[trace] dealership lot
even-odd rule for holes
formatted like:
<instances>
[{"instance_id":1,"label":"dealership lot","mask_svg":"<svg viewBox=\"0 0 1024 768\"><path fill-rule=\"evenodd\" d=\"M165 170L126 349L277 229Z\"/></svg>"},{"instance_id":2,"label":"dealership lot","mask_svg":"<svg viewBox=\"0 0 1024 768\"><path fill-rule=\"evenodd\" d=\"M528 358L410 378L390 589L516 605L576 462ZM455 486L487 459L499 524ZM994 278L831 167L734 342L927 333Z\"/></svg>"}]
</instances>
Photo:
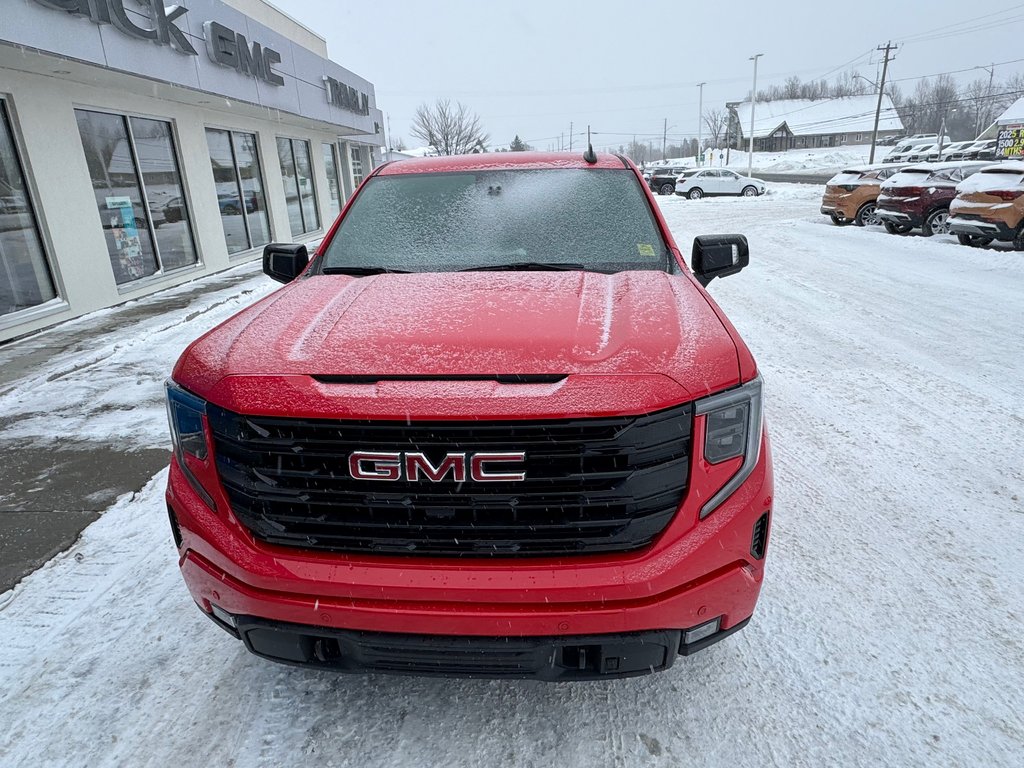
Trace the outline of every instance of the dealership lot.
<instances>
[{"instance_id":1,"label":"dealership lot","mask_svg":"<svg viewBox=\"0 0 1024 768\"><path fill-rule=\"evenodd\" d=\"M657 200L684 250L694 235L740 231L750 238L751 267L709 288L751 347L765 374L778 497L768 573L758 610L746 630L656 676L616 682L558 686L529 683L336 676L276 666L252 657L199 613L179 579L162 500L163 471L136 494L123 495L70 550L0 597L1 764L163 765L187 759L202 765L604 765L1018 765L1024 748L1021 637L1024 570L1018 550L1024 527L1024 367L1020 329L1024 322L1024 255L1003 249L964 249L950 236L892 238L879 228L835 227L818 212L821 187L773 183L766 197L690 201L675 196ZM159 386L186 341L271 288L252 267L239 269L236 295L199 296L171 314L110 328L91 349L62 352L1 393L0 440L55 446L68 432L100 446L113 440L140 450L162 448L166 429ZM132 399L117 392L131 370Z\"/></svg>"}]
</instances>

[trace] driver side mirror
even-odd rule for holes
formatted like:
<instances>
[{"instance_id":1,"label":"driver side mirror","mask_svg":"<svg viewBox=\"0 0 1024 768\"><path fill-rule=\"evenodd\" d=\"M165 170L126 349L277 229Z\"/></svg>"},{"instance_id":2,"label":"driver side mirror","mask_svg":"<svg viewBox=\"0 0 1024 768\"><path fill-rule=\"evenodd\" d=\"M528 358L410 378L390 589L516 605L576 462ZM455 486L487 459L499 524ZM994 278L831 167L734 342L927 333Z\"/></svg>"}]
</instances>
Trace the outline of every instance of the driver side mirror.
<instances>
[{"instance_id":1,"label":"driver side mirror","mask_svg":"<svg viewBox=\"0 0 1024 768\"><path fill-rule=\"evenodd\" d=\"M691 260L691 268L695 277L701 285L706 287L713 279L738 273L749 264L749 247L745 236L738 234L734 235L717 235L699 236L694 239Z\"/></svg>"},{"instance_id":2,"label":"driver side mirror","mask_svg":"<svg viewBox=\"0 0 1024 768\"><path fill-rule=\"evenodd\" d=\"M265 247L263 257L263 272L275 280L282 283L290 283L305 270L309 263L309 258L306 245L300 244L271 243Z\"/></svg>"}]
</instances>

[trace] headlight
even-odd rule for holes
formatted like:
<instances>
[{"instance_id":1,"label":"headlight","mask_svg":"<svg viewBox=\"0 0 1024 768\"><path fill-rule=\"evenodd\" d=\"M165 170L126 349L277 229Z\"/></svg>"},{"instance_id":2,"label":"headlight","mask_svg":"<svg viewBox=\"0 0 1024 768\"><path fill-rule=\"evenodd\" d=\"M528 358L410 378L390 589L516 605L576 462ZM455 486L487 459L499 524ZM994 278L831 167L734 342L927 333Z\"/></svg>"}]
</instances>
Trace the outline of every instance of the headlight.
<instances>
[{"instance_id":1,"label":"headlight","mask_svg":"<svg viewBox=\"0 0 1024 768\"><path fill-rule=\"evenodd\" d=\"M762 409L762 381L759 377L737 388L705 399L696 404L695 415L705 417L705 436L703 448L703 457L708 463L717 464L742 455L743 461L739 469L719 491L702 507L700 515L702 519L715 510L749 477L758 462L763 428Z\"/></svg>"},{"instance_id":2,"label":"headlight","mask_svg":"<svg viewBox=\"0 0 1024 768\"><path fill-rule=\"evenodd\" d=\"M210 508L216 510L217 506L208 489L215 480L210 475L212 470L208 461L209 453L205 430L206 402L180 387L169 379L165 385L167 410L175 457L178 465L191 486ZM207 487L201 478L206 478Z\"/></svg>"},{"instance_id":3,"label":"headlight","mask_svg":"<svg viewBox=\"0 0 1024 768\"><path fill-rule=\"evenodd\" d=\"M206 402L181 388L171 381L165 383L169 424L175 453L181 458L184 453L202 460L207 459L207 447L203 424L203 420L206 410Z\"/></svg>"}]
</instances>

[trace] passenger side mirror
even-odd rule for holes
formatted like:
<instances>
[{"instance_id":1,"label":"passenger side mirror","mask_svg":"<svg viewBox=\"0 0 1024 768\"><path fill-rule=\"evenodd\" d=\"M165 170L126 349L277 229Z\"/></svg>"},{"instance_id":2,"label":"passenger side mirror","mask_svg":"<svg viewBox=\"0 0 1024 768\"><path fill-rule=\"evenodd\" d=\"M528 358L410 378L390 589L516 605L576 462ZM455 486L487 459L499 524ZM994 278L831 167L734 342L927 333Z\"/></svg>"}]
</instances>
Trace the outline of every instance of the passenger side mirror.
<instances>
[{"instance_id":1,"label":"passenger side mirror","mask_svg":"<svg viewBox=\"0 0 1024 768\"><path fill-rule=\"evenodd\" d=\"M289 283L301 274L309 264L309 257L306 245L300 244L271 243L265 247L263 257L263 272L273 279L282 283Z\"/></svg>"},{"instance_id":2,"label":"passenger side mirror","mask_svg":"<svg viewBox=\"0 0 1024 768\"><path fill-rule=\"evenodd\" d=\"M738 273L749 264L749 248L745 235L719 235L699 236L694 239L691 260L691 268L697 280L705 287L714 279Z\"/></svg>"}]
</instances>

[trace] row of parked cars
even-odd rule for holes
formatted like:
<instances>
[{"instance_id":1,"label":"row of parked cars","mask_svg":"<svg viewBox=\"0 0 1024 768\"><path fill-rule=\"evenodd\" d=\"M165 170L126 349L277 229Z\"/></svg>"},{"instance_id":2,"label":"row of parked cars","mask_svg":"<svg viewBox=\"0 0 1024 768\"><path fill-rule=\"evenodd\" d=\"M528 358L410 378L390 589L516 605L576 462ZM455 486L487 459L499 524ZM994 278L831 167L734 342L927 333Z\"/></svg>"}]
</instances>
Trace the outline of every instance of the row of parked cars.
<instances>
[{"instance_id":1,"label":"row of parked cars","mask_svg":"<svg viewBox=\"0 0 1024 768\"><path fill-rule=\"evenodd\" d=\"M944 161L971 160L992 161L996 159L997 139L951 142L945 136L940 146L937 134L919 134L913 137L902 140L894 146L893 150L883 159L883 163L893 164Z\"/></svg>"},{"instance_id":2,"label":"row of parked cars","mask_svg":"<svg viewBox=\"0 0 1024 768\"><path fill-rule=\"evenodd\" d=\"M657 194L664 195L675 194L691 199L700 199L706 196L730 195L751 197L765 194L766 186L762 180L744 176L726 168L689 168L681 166L662 166L645 171L644 175L651 190Z\"/></svg>"},{"instance_id":3,"label":"row of parked cars","mask_svg":"<svg viewBox=\"0 0 1024 768\"><path fill-rule=\"evenodd\" d=\"M853 168L842 171L830 180L826 186L820 210L836 224L881 225L891 234L906 234L916 229L926 236L949 233L955 234L961 244L979 247L997 240L1011 242L1017 250L1024 250L1024 161L983 162L967 160L940 161L902 166L884 165Z\"/></svg>"}]
</instances>

